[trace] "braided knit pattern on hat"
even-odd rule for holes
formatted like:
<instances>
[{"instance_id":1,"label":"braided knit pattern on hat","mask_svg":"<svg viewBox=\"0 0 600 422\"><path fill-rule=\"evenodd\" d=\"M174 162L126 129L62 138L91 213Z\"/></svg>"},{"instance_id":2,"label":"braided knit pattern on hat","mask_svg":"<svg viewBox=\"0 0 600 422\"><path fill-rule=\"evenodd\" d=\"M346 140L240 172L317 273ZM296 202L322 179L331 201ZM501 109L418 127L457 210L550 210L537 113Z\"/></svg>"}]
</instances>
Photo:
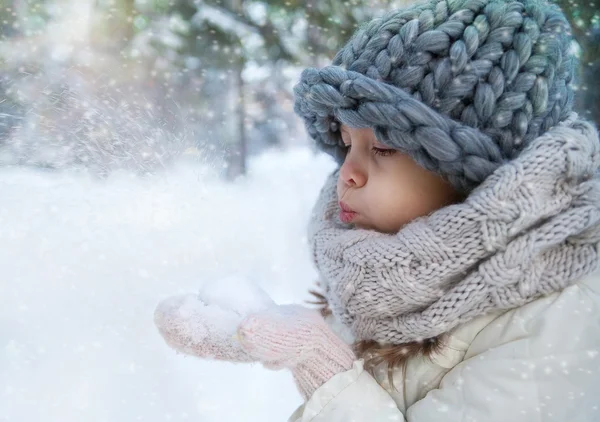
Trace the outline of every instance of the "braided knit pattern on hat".
<instances>
[{"instance_id":1,"label":"braided knit pattern on hat","mask_svg":"<svg viewBox=\"0 0 600 422\"><path fill-rule=\"evenodd\" d=\"M472 192L463 203L450 205L412 221L394 235L356 228L339 222L339 208L336 191L337 169L328 179L314 208L308 231L309 243L331 310L337 318L351 329L357 340L373 340L385 343L398 344L430 338L446 332L459 324L490 311L515 308L542 296L558 291L597 268L600 237L600 146L597 129L571 112L570 117L529 144L517 158L501 166Z\"/></svg>"},{"instance_id":2,"label":"braided knit pattern on hat","mask_svg":"<svg viewBox=\"0 0 600 422\"><path fill-rule=\"evenodd\" d=\"M294 89L296 113L304 119L307 131L321 149L334 156L338 162L344 161L345 149L338 130L340 122L353 127L370 127L381 142L410 155L423 167L442 175L460 191L469 192L504 162L513 158L530 142L564 119L572 109L573 93L570 85L576 68L576 60L570 51L572 38L568 21L557 5L540 0L507 1L501 0L433 0L414 4L407 8L392 11L361 26L335 57L332 66L305 69Z\"/></svg>"}]
</instances>

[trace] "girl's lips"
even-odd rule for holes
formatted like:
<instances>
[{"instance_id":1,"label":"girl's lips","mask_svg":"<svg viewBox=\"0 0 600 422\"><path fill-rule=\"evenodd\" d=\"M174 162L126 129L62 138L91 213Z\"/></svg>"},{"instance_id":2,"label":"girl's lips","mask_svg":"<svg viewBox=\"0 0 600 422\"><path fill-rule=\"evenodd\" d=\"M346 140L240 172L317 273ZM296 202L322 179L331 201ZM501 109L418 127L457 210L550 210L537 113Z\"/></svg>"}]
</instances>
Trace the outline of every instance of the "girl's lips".
<instances>
[{"instance_id":1,"label":"girl's lips","mask_svg":"<svg viewBox=\"0 0 600 422\"><path fill-rule=\"evenodd\" d=\"M355 217L358 214L350 208L344 203L343 202L339 202L339 207L340 205L341 210L339 215L342 222L347 223L351 222Z\"/></svg>"},{"instance_id":2,"label":"girl's lips","mask_svg":"<svg viewBox=\"0 0 600 422\"><path fill-rule=\"evenodd\" d=\"M340 218L341 221L345 223L349 223L354 219L357 214L356 212L347 212L342 210L339 214Z\"/></svg>"}]
</instances>

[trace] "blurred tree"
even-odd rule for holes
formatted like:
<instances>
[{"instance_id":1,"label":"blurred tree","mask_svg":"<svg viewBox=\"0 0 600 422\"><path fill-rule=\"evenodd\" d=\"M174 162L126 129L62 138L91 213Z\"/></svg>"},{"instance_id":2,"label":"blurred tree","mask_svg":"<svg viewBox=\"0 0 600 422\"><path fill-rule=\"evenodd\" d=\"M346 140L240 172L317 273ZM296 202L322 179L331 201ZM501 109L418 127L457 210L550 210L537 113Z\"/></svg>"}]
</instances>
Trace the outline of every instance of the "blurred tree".
<instances>
[{"instance_id":1,"label":"blurred tree","mask_svg":"<svg viewBox=\"0 0 600 422\"><path fill-rule=\"evenodd\" d=\"M244 83L244 72L249 65L274 69L284 64L295 66L318 66L320 60L329 60L355 29L357 24L391 7L400 7L404 2L392 1L287 0L246 1L239 0L157 0L153 2L137 0L137 16L134 20L138 39L133 43L136 51L148 51L156 70L156 78L170 88L164 98L176 98L185 103L197 103L197 110L190 113L190 119L195 113L199 121L209 122L215 117L221 121L210 129L211 140L221 140L227 159L227 177L232 178L245 172L245 157L248 150L248 133L245 129L246 107L251 97L264 88L256 85L253 92L248 92L251 87ZM195 92L188 88L193 80L201 80ZM265 122L280 124L280 119L261 119L264 128ZM286 136L281 132L280 139Z\"/></svg>"},{"instance_id":2,"label":"blurred tree","mask_svg":"<svg viewBox=\"0 0 600 422\"><path fill-rule=\"evenodd\" d=\"M598 88L600 80L600 8L594 1L568 0L556 0L558 4L567 16L570 22L574 36L581 49L579 53L580 58L579 87L580 91L576 97L576 109L585 116L593 120L600 126L600 99Z\"/></svg>"},{"instance_id":3,"label":"blurred tree","mask_svg":"<svg viewBox=\"0 0 600 422\"><path fill-rule=\"evenodd\" d=\"M5 39L17 36L30 35L44 26L50 18L47 8L47 0L3 0L0 4L0 39Z\"/></svg>"},{"instance_id":4,"label":"blurred tree","mask_svg":"<svg viewBox=\"0 0 600 422\"><path fill-rule=\"evenodd\" d=\"M134 22L137 12L135 5L135 0L94 0L94 12L92 15L92 23L90 30L92 45L95 49L104 51L117 55L121 53L133 38L134 32Z\"/></svg>"},{"instance_id":5,"label":"blurred tree","mask_svg":"<svg viewBox=\"0 0 600 422\"><path fill-rule=\"evenodd\" d=\"M14 88L14 83L20 72L7 64L6 55L12 52L6 41L14 39L20 40L30 36L37 36L51 18L48 12L46 0L4 0L0 5L0 147L16 127L21 122L25 107L20 102Z\"/></svg>"},{"instance_id":6,"label":"blurred tree","mask_svg":"<svg viewBox=\"0 0 600 422\"><path fill-rule=\"evenodd\" d=\"M0 7L0 36L3 38L7 38L13 36L18 33L18 26L14 25L17 23L17 18L16 1L13 1L11 5L11 1L3 7Z\"/></svg>"}]
</instances>

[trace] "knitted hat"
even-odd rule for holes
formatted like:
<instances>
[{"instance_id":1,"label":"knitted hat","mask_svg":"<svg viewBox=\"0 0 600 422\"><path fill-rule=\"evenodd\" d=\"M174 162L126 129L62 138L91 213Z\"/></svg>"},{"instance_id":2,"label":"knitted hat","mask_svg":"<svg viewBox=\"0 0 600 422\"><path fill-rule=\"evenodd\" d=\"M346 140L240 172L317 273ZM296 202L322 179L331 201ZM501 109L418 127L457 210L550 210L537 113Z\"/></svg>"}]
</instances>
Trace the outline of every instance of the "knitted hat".
<instances>
[{"instance_id":1,"label":"knitted hat","mask_svg":"<svg viewBox=\"0 0 600 422\"><path fill-rule=\"evenodd\" d=\"M316 140L318 147L333 156L340 163L344 161L345 150L339 131L339 122L352 127L371 127L380 142L410 155L419 165L442 176L463 193L471 191L504 162L513 158L532 140L565 119L572 108L573 92L570 85L576 68L576 59L569 51L572 39L570 25L558 6L541 0L429 0L391 11L360 26L347 43L335 56L331 67L305 69L294 88L296 113L303 118L309 135Z\"/></svg>"}]
</instances>

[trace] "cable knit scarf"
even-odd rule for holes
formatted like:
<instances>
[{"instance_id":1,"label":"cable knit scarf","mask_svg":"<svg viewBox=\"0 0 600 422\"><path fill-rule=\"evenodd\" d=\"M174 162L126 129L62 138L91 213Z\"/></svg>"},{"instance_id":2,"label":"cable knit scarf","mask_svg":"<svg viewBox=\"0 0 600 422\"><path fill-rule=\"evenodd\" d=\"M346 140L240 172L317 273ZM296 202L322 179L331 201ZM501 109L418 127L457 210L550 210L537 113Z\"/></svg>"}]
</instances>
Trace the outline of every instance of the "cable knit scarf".
<instances>
[{"instance_id":1,"label":"cable knit scarf","mask_svg":"<svg viewBox=\"0 0 600 422\"><path fill-rule=\"evenodd\" d=\"M546 294L558 291L597 268L600 236L600 150L598 132L592 124L581 119L573 111L568 118L533 141L517 158L503 164L470 194L464 202L444 207L428 215L415 219L394 234L354 228L340 221L336 185L339 169L329 176L314 207L308 230L310 246L331 309L335 316L350 329L357 340L374 340L383 344L401 344L435 337L470 319L494 310L515 308Z\"/></svg>"}]
</instances>

